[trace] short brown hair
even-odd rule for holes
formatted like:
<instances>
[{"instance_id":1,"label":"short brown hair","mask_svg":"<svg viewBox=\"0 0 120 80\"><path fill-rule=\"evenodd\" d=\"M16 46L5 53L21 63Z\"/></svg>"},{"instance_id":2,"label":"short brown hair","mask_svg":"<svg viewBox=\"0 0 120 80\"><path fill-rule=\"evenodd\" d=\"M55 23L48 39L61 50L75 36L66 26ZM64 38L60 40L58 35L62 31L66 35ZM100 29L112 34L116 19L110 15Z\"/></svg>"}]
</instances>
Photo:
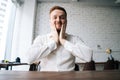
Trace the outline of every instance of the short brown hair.
<instances>
[{"instance_id":1,"label":"short brown hair","mask_svg":"<svg viewBox=\"0 0 120 80\"><path fill-rule=\"evenodd\" d=\"M51 14L51 12L57 9L60 10L64 11L66 16L67 16L67 12L66 11L63 7L57 6L53 6L50 10L49 14Z\"/></svg>"}]
</instances>

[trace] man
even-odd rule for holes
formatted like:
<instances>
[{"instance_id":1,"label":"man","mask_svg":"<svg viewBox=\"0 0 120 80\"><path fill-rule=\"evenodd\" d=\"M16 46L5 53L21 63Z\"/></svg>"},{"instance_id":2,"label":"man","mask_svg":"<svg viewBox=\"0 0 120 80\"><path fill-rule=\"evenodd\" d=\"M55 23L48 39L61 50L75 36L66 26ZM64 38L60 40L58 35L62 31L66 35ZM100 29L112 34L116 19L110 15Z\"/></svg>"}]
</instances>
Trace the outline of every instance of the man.
<instances>
[{"instance_id":1,"label":"man","mask_svg":"<svg viewBox=\"0 0 120 80\"><path fill-rule=\"evenodd\" d=\"M53 6L55 7L52 7L49 14L50 16L50 21L51 33L43 36L39 36L35 39L33 44L30 48L27 53L28 53L28 59L29 63L33 63L36 62L41 61L40 65L41 67L41 71L74 71L75 65L75 58L77 57L87 62L89 62L91 60L92 54L92 50L88 47L81 41L79 37L71 35L69 35L65 33L67 24L67 15L66 11L63 7L57 6Z\"/></svg>"}]
</instances>

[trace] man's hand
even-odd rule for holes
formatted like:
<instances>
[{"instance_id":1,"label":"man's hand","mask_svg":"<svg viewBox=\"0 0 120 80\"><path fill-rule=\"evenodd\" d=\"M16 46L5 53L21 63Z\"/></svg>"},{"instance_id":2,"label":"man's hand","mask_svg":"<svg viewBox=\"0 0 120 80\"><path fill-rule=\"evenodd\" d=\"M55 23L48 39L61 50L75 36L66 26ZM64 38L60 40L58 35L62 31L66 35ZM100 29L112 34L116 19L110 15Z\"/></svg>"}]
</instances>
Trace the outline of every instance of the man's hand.
<instances>
[{"instance_id":1,"label":"man's hand","mask_svg":"<svg viewBox=\"0 0 120 80\"><path fill-rule=\"evenodd\" d=\"M65 42L65 33L66 27L63 23L59 36L60 45L61 43L63 45Z\"/></svg>"},{"instance_id":2,"label":"man's hand","mask_svg":"<svg viewBox=\"0 0 120 80\"><path fill-rule=\"evenodd\" d=\"M57 43L58 46L59 43L59 39L57 30L55 26L57 25L53 25L51 26L52 30L52 34L51 38Z\"/></svg>"}]
</instances>

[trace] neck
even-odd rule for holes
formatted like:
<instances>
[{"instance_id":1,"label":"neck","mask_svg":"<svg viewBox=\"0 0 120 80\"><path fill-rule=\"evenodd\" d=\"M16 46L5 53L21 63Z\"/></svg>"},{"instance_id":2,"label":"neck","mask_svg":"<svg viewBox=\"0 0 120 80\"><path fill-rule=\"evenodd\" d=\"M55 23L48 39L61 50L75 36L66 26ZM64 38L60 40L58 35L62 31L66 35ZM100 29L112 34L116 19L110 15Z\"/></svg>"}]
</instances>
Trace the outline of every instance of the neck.
<instances>
[{"instance_id":1,"label":"neck","mask_svg":"<svg viewBox=\"0 0 120 80\"><path fill-rule=\"evenodd\" d=\"M60 30L57 30L59 36L60 33Z\"/></svg>"}]
</instances>

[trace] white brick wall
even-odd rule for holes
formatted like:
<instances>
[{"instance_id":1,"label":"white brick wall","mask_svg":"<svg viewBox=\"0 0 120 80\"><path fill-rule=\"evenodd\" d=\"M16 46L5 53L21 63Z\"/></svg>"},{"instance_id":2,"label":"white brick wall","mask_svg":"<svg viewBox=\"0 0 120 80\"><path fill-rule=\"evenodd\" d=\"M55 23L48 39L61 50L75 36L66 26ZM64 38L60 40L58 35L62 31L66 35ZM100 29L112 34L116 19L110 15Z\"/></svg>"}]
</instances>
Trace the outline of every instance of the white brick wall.
<instances>
[{"instance_id":1,"label":"white brick wall","mask_svg":"<svg viewBox=\"0 0 120 80\"><path fill-rule=\"evenodd\" d=\"M113 50L112 54L116 60L120 60L120 7L112 6L88 5L84 5L80 3L39 3L37 9L37 14L35 28L35 37L38 35L42 35L47 33L50 31L49 22L49 10L52 6L57 5L62 6L67 10L68 16L68 20L67 33L68 33L80 36L85 42L85 43L93 49L94 53L94 60L99 62L108 60L107 59L107 54L105 54L105 50L106 48L110 48ZM100 45L100 47L96 47L99 45Z\"/></svg>"}]
</instances>

